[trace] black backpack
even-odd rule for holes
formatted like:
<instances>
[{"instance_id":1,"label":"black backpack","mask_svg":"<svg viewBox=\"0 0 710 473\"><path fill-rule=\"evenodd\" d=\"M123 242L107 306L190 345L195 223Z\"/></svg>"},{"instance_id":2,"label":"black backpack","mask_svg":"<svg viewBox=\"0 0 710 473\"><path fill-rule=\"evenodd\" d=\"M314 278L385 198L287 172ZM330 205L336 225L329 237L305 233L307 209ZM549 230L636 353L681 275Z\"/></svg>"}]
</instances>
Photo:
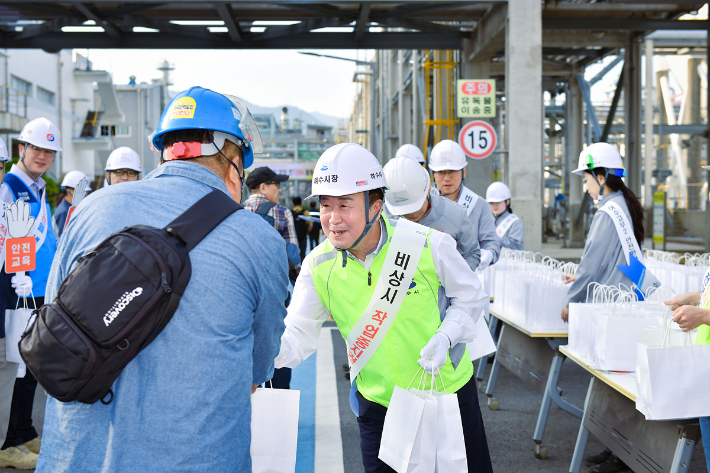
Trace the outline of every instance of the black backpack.
<instances>
[{"instance_id":1,"label":"black backpack","mask_svg":"<svg viewBox=\"0 0 710 473\"><path fill-rule=\"evenodd\" d=\"M112 384L126 365L162 331L177 309L191 276L190 251L229 215L242 208L223 192L215 189L162 229L144 225L131 226L111 235L93 250L79 258L76 266L63 281L53 302L42 306L34 314L34 320L21 338L19 345L22 358L41 386L51 395L62 402L77 401L90 404L99 400L108 405L113 399Z\"/></svg>"}]
</instances>

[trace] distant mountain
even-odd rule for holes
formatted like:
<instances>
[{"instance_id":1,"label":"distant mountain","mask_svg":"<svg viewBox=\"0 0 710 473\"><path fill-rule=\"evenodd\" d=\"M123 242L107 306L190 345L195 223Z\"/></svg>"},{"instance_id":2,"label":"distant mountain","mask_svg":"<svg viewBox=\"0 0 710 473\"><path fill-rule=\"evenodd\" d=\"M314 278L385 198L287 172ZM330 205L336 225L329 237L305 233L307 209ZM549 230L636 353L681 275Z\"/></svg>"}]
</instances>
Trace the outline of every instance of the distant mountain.
<instances>
[{"instance_id":1,"label":"distant mountain","mask_svg":"<svg viewBox=\"0 0 710 473\"><path fill-rule=\"evenodd\" d=\"M288 109L289 120L292 124L294 118L300 118L304 123L308 124L315 123L321 125L326 125L331 126L336 130L339 118L327 115L317 112L307 112L295 106L285 105ZM280 119L283 106L275 107L266 107L252 104L247 102L248 107L252 114L273 114L278 122Z\"/></svg>"}]
</instances>

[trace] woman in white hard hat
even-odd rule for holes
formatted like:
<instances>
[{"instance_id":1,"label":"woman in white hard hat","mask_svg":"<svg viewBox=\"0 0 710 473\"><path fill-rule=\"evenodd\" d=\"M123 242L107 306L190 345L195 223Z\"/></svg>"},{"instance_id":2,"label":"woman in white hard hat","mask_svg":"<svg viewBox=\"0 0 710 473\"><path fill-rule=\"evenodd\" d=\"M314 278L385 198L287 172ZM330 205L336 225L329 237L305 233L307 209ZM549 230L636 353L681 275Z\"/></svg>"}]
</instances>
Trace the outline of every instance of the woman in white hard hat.
<instances>
[{"instance_id":1,"label":"woman in white hard hat","mask_svg":"<svg viewBox=\"0 0 710 473\"><path fill-rule=\"evenodd\" d=\"M135 181L139 179L139 176L142 171L142 167L140 158L136 151L128 147L119 147L110 154L106 164L105 173L105 182L104 187L115 184L124 182Z\"/></svg>"},{"instance_id":2,"label":"woman in white hard hat","mask_svg":"<svg viewBox=\"0 0 710 473\"><path fill-rule=\"evenodd\" d=\"M421 150L416 146L412 144L404 144L396 151L395 157L404 157L412 159L416 161L424 168L426 168L426 161Z\"/></svg>"},{"instance_id":3,"label":"woman in white hard hat","mask_svg":"<svg viewBox=\"0 0 710 473\"><path fill-rule=\"evenodd\" d=\"M594 143L579 154L578 168L572 172L583 177L586 190L594 200L598 202L599 209L594 216L587 237L582 257L575 276L568 276L567 281L572 283L568 295L568 303L587 302L587 287L593 283L614 286L621 284L630 287L637 282L630 279L618 266L628 266L632 255L641 261L643 257L641 252L644 238L643 215L644 210L636 195L627 187L622 179L626 174L620 154L615 147L607 143ZM602 453L585 457L585 462L590 465L598 465L589 470L594 473L600 472L609 473L624 471L628 468L620 459L606 448ZM642 297L647 286L659 284L652 274L647 271L640 295ZM570 308L566 306L562 311L561 318L567 322Z\"/></svg>"},{"instance_id":4,"label":"woman in white hard hat","mask_svg":"<svg viewBox=\"0 0 710 473\"><path fill-rule=\"evenodd\" d=\"M405 389L415 377L423 376L422 369L439 380L449 393L457 393L469 473L488 473L492 470L471 362L467 351L463 349L458 360L450 348L473 340L476 320L488 301L477 278L457 251L452 237L401 218L393 225L381 212L385 181L382 168L375 156L360 145L344 143L328 148L319 159L314 170L312 196L321 199L320 219L327 239L307 255L295 286L275 367L295 367L317 349L322 325L331 315L347 344L352 380L357 382L357 408L363 464L366 473L394 471L379 457L384 421L396 386ZM448 308L439 307L438 300L450 301Z\"/></svg>"},{"instance_id":5,"label":"woman in white hard hat","mask_svg":"<svg viewBox=\"0 0 710 473\"><path fill-rule=\"evenodd\" d=\"M575 276L569 276L567 281L573 281L569 291L568 302L586 302L588 285L592 283L617 286L621 283L629 287L636 283L616 266L628 266L630 262L630 253L639 260L644 259L641 252L644 236L644 210L637 196L627 187L622 179L626 174L621 157L616 148L608 143L594 143L580 153L578 168L572 172L583 177L586 190L594 200L598 202L599 209L594 216L588 234L582 258ZM657 280L647 271L641 292L651 284L658 284ZM562 317L566 322L568 314L568 307L564 307Z\"/></svg>"},{"instance_id":6,"label":"woman in white hard hat","mask_svg":"<svg viewBox=\"0 0 710 473\"><path fill-rule=\"evenodd\" d=\"M58 128L46 118L37 118L27 123L20 133L18 150L20 159L4 177L0 192L0 198L8 205L21 199L30 205L30 213L37 224L31 228L30 235L36 239L36 268L23 276L16 275L12 277L11 283L18 298L28 298L32 295L34 301L19 302L19 306L38 307L43 304L49 271L56 251L57 243L55 232L52 228L53 221L50 206L46 194L46 183L41 177L54 163L57 152L62 151L60 133ZM3 450L14 448L23 451L22 446L32 452L38 454L41 442L36 431L32 425L32 409L37 381L28 370L24 377L16 379L12 399L11 414Z\"/></svg>"},{"instance_id":7,"label":"woman in white hard hat","mask_svg":"<svg viewBox=\"0 0 710 473\"><path fill-rule=\"evenodd\" d=\"M511 194L508 186L501 182L494 182L488 188L486 194L486 199L495 217L496 231L497 236L500 238L502 247L517 250L524 250L524 227L522 221L512 212L511 203Z\"/></svg>"},{"instance_id":8,"label":"woman in white hard hat","mask_svg":"<svg viewBox=\"0 0 710 473\"><path fill-rule=\"evenodd\" d=\"M55 229L59 238L63 232L69 211L69 210L72 205L74 193L74 189L81 180L84 179L88 182L88 178L83 172L76 170L67 173L64 178L61 184L61 187L65 194L60 203L56 206L54 215Z\"/></svg>"},{"instance_id":9,"label":"woman in white hard hat","mask_svg":"<svg viewBox=\"0 0 710 473\"><path fill-rule=\"evenodd\" d=\"M475 237L479 242L481 249L481 269L495 263L499 258L501 246L495 230L495 221L486 202L474 192L462 184L466 174L467 161L463 150L459 144L451 140L442 140L432 150L429 162L429 167L433 172L437 188L432 190L432 194L441 195L455 202L464 207L476 231Z\"/></svg>"},{"instance_id":10,"label":"woman in white hard hat","mask_svg":"<svg viewBox=\"0 0 710 473\"><path fill-rule=\"evenodd\" d=\"M405 157L395 157L384 166L385 179L388 187L388 191L385 196L385 208L387 217L392 221L396 221L400 216L406 219L451 235L457 243L457 250L466 261L474 272L480 264L480 246L475 237L475 231L464 208L452 201L441 196L430 195L430 181L429 174L411 158Z\"/></svg>"}]
</instances>

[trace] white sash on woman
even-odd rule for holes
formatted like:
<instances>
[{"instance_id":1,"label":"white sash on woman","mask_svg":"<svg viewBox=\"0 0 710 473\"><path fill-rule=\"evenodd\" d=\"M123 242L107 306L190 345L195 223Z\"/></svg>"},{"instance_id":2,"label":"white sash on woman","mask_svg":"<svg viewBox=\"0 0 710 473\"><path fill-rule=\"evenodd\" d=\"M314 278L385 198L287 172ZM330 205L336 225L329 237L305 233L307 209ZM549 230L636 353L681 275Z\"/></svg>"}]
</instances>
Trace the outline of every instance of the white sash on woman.
<instances>
[{"instance_id":1,"label":"white sash on woman","mask_svg":"<svg viewBox=\"0 0 710 473\"><path fill-rule=\"evenodd\" d=\"M646 295L648 289L653 286L660 286L660 283L654 275L646 270L644 263L643 255L634 234L634 230L622 209L612 201L609 201L599 209L609 215L614 223L622 248L627 264L633 268L633 265L630 257L631 253L641 264L642 270L638 272L637 280L630 276L631 281L637 285L642 292ZM616 267L629 277L628 267L623 270L618 266Z\"/></svg>"},{"instance_id":2,"label":"white sash on woman","mask_svg":"<svg viewBox=\"0 0 710 473\"><path fill-rule=\"evenodd\" d=\"M497 225L496 229L497 237L502 238L512 226L519 218L513 214L509 214L501 223Z\"/></svg>"}]
</instances>

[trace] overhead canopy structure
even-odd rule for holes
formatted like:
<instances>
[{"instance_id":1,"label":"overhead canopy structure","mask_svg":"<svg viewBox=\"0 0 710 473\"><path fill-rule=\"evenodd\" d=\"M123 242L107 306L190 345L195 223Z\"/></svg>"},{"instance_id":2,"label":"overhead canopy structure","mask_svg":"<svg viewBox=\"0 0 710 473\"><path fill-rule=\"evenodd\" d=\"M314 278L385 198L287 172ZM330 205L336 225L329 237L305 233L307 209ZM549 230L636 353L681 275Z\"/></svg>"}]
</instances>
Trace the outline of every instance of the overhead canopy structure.
<instances>
[{"instance_id":1,"label":"overhead canopy structure","mask_svg":"<svg viewBox=\"0 0 710 473\"><path fill-rule=\"evenodd\" d=\"M179 49L461 49L464 39L471 39L479 22L494 14L496 7L507 4L505 0L470 1L452 0L445 1L417 0L406 2L384 1L363 2L343 1L318 2L306 1L196 1L182 0L84 1L15 0L0 2L0 48L40 48L50 51L68 48ZM556 61L572 56L591 62L608 51L617 35L623 44L622 32L673 29L707 29L707 21L675 21L680 15L697 7L698 1L648 0L606 0L608 1L546 2L543 8L543 28L552 37L565 36L564 31L577 30L580 34L577 40L546 48L542 54ZM602 41L598 32L611 30L620 32Z\"/></svg>"}]
</instances>

